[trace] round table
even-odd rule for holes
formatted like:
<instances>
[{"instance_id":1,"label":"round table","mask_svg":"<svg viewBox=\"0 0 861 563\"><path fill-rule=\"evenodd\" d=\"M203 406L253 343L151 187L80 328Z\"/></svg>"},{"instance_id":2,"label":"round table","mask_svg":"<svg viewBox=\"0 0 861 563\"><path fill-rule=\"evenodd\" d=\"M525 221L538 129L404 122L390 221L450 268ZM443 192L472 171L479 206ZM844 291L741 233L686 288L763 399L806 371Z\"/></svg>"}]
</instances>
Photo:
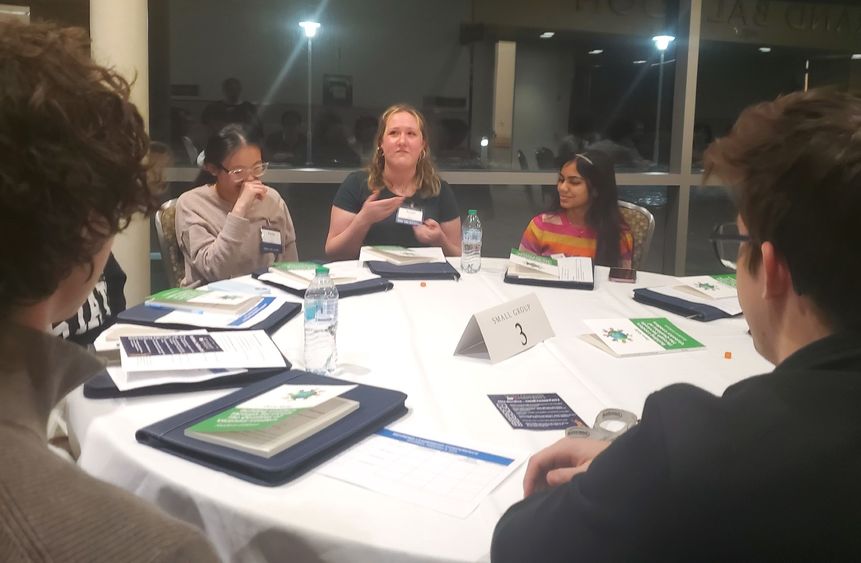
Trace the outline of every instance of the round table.
<instances>
[{"instance_id":1,"label":"round table","mask_svg":"<svg viewBox=\"0 0 861 563\"><path fill-rule=\"evenodd\" d=\"M590 425L602 408L617 407L641 414L644 400L652 392L672 383L688 382L716 394L745 377L769 371L773 367L755 352L743 318L704 323L683 318L632 301L632 288L672 284L672 277L640 271L637 285L608 282L606 268L596 268L595 291L546 288L502 283L507 260L485 258L480 273L463 275L460 281L397 281L391 291L340 300L338 337L339 363L337 377L407 392L409 413L388 428L420 436L430 435L533 452L561 438L562 431L513 430L488 398L489 394L556 393ZM296 480L275 488L257 486L135 442L135 430L228 393L224 390L127 399L89 400L77 389L68 399L70 433L81 446L80 466L93 475L131 491L174 515L203 529L224 560L241 561L487 561L493 527L506 509L522 497L523 465L491 493L465 520L388 497L311 471ZM529 293L537 294L556 335L526 351L498 363L452 354L472 314ZM703 351L617 359L580 339L587 330L583 318L666 317L707 347ZM303 331L301 316L295 317L272 337L287 358L301 369Z\"/></svg>"}]
</instances>

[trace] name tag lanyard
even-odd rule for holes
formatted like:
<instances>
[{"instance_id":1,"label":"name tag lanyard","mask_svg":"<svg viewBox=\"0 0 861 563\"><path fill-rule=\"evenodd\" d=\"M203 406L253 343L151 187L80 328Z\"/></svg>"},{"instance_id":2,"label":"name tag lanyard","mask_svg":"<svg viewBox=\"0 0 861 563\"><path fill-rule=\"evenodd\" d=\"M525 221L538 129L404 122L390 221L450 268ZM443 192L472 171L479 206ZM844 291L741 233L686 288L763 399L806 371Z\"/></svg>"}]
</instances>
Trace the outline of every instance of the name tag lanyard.
<instances>
[{"instance_id":1,"label":"name tag lanyard","mask_svg":"<svg viewBox=\"0 0 861 563\"><path fill-rule=\"evenodd\" d=\"M283 245L281 232L272 228L268 217L266 220L266 226L261 226L260 230L261 244L261 254L272 253L276 255L276 256L283 251Z\"/></svg>"}]
</instances>

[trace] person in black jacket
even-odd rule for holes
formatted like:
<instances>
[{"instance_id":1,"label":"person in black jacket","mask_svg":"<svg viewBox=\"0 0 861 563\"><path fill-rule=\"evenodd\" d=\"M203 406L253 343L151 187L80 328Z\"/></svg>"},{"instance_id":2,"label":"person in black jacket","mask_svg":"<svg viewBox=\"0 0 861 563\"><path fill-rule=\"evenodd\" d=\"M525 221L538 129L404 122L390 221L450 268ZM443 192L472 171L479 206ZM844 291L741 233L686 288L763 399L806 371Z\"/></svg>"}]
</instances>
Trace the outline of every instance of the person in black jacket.
<instances>
[{"instance_id":1,"label":"person in black jacket","mask_svg":"<svg viewBox=\"0 0 861 563\"><path fill-rule=\"evenodd\" d=\"M649 396L640 423L611 443L566 438L531 457L524 480L525 499L511 507L496 525L491 552L493 562L769 560L828 560L856 558L861 551L861 479L861 294L858 290L861 268L854 234L861 206L861 100L845 94L813 90L789 95L745 109L728 135L712 144L705 154L706 171L733 187L738 207L737 292L757 350L776 366L774 371L734 384L720 398L691 385L672 385Z\"/></svg>"}]
</instances>

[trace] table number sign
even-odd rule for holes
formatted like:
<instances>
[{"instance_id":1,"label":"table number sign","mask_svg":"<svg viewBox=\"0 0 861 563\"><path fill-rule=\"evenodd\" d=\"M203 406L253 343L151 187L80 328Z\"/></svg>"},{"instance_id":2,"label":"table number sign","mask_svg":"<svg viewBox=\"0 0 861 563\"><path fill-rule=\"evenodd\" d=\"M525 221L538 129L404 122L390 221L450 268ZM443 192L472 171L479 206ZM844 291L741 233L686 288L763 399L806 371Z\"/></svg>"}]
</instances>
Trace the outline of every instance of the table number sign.
<instances>
[{"instance_id":1,"label":"table number sign","mask_svg":"<svg viewBox=\"0 0 861 563\"><path fill-rule=\"evenodd\" d=\"M455 350L455 354L474 356L489 356L491 363L496 363L522 352L555 335L536 294L531 293L525 296L479 312L471 317Z\"/></svg>"}]
</instances>

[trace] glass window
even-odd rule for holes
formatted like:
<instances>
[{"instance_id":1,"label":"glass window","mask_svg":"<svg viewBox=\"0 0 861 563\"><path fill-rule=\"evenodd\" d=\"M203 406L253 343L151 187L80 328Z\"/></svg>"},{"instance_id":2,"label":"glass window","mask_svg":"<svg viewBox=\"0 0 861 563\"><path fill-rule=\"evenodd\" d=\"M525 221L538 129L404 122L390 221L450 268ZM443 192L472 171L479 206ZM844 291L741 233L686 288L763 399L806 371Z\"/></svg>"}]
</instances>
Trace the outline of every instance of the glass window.
<instances>
[{"instance_id":1,"label":"glass window","mask_svg":"<svg viewBox=\"0 0 861 563\"><path fill-rule=\"evenodd\" d=\"M674 20L660 2L571 2L542 11L527 3L490 0L439 0L420 2L393 0L330 0L315 14L305 4L266 0L244 3L226 0L150 0L151 129L153 138L170 146L177 166L193 166L209 135L228 121L243 122L261 139L274 166L295 167L358 168L374 153L376 119L391 103L406 102L418 107L427 118L432 151L441 169L556 169L559 156L591 146L614 153L620 170L665 170L668 162L675 62L675 44L660 52L651 38L667 29L665 22ZM313 20L321 25L312 38L307 38L298 23Z\"/></svg>"},{"instance_id":2,"label":"glass window","mask_svg":"<svg viewBox=\"0 0 861 563\"><path fill-rule=\"evenodd\" d=\"M732 271L722 265L715 253L713 244L709 239L715 227L721 223L734 222L737 215L737 211L728 189L723 187L707 186L696 186L691 189L688 228L686 270L686 275L701 275L728 272Z\"/></svg>"},{"instance_id":3,"label":"glass window","mask_svg":"<svg viewBox=\"0 0 861 563\"><path fill-rule=\"evenodd\" d=\"M702 153L713 139L726 134L742 110L753 103L772 100L780 94L811 88L824 87L846 91L857 90L861 84L861 39L858 33L861 9L855 2L748 2L717 0L705 0L703 4L702 37L700 48L692 163L695 170L702 170Z\"/></svg>"}]
</instances>

